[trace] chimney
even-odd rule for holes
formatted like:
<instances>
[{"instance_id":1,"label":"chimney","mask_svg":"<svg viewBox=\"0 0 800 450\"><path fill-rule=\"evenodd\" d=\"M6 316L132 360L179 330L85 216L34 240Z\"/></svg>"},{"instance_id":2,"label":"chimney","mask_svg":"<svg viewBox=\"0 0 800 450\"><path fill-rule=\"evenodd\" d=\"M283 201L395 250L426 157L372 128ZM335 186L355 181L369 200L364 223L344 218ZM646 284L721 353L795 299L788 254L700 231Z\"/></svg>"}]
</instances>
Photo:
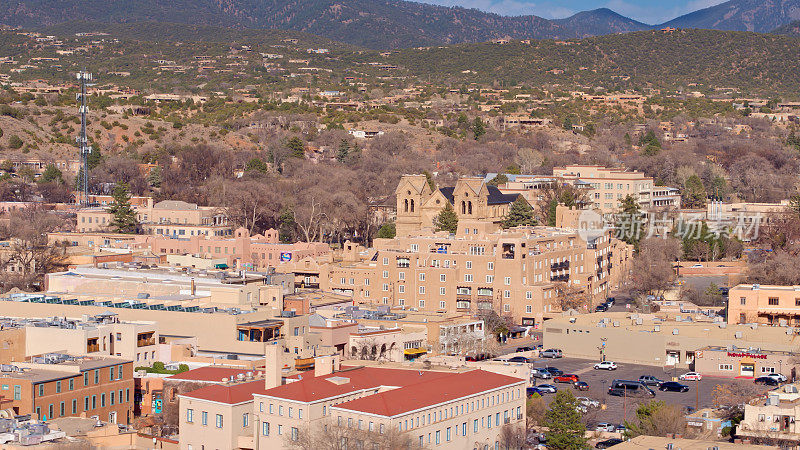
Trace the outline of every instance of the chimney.
<instances>
[{"instance_id":1,"label":"chimney","mask_svg":"<svg viewBox=\"0 0 800 450\"><path fill-rule=\"evenodd\" d=\"M340 370L340 360L341 358L339 354L334 354L332 355L320 356L315 358L314 375L315 377L319 377L331 374Z\"/></svg>"},{"instance_id":2,"label":"chimney","mask_svg":"<svg viewBox=\"0 0 800 450\"><path fill-rule=\"evenodd\" d=\"M280 359L281 347L274 343L272 344L267 344L265 350L265 389L269 389L280 386L282 382Z\"/></svg>"}]
</instances>

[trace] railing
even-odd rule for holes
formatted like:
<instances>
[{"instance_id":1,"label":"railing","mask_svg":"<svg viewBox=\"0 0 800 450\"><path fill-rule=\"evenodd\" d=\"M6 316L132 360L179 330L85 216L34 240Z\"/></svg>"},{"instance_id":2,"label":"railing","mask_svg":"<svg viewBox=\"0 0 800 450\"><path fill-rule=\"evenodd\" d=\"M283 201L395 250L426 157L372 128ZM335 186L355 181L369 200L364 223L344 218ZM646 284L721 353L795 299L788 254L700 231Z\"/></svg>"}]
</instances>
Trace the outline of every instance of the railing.
<instances>
[{"instance_id":1,"label":"railing","mask_svg":"<svg viewBox=\"0 0 800 450\"><path fill-rule=\"evenodd\" d=\"M138 339L137 342L137 347L139 347L150 346L155 345L155 337L149 337L151 338L143 339Z\"/></svg>"}]
</instances>

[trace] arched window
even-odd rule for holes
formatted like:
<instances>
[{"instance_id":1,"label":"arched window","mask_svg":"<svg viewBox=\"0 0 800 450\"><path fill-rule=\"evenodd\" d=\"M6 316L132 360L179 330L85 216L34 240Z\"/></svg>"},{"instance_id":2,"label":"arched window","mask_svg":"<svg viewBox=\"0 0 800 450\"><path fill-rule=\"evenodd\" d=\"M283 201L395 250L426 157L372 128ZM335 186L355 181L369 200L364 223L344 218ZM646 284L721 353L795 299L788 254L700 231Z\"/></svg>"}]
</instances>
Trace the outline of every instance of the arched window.
<instances>
[{"instance_id":1,"label":"arched window","mask_svg":"<svg viewBox=\"0 0 800 450\"><path fill-rule=\"evenodd\" d=\"M412 199L410 203L410 210L413 214L415 208L414 205L414 200Z\"/></svg>"},{"instance_id":2,"label":"arched window","mask_svg":"<svg viewBox=\"0 0 800 450\"><path fill-rule=\"evenodd\" d=\"M470 200L468 203L468 214L471 215L472 215L473 212L472 207L472 203Z\"/></svg>"},{"instance_id":3,"label":"arched window","mask_svg":"<svg viewBox=\"0 0 800 450\"><path fill-rule=\"evenodd\" d=\"M405 199L404 210L404 212L409 212L409 203L408 199Z\"/></svg>"},{"instance_id":4,"label":"arched window","mask_svg":"<svg viewBox=\"0 0 800 450\"><path fill-rule=\"evenodd\" d=\"M461 212L462 214L466 214L466 203L467 202L463 201L461 203Z\"/></svg>"}]
</instances>

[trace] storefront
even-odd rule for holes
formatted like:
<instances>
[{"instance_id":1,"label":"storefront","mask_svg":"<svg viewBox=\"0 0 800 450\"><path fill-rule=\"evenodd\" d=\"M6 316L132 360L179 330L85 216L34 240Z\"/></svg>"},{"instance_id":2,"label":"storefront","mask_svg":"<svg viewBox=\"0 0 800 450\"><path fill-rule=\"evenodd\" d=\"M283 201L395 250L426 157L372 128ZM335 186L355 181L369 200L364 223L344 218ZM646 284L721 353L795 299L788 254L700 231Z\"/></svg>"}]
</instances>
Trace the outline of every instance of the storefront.
<instances>
[{"instance_id":1,"label":"storefront","mask_svg":"<svg viewBox=\"0 0 800 450\"><path fill-rule=\"evenodd\" d=\"M772 373L781 373L791 380L796 379L798 366L800 362L800 354L789 352L773 351L758 349L742 349L718 347L706 347L695 352L695 370L703 375L739 378L755 378L768 375Z\"/></svg>"}]
</instances>

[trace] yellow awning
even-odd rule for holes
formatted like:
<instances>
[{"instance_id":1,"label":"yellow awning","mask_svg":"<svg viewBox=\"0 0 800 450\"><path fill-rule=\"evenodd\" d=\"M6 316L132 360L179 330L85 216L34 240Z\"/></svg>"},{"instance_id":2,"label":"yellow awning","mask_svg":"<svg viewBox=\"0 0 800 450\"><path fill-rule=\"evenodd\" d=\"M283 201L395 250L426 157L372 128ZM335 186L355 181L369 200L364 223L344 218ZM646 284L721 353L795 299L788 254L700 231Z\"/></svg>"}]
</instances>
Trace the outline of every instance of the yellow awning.
<instances>
[{"instance_id":1,"label":"yellow awning","mask_svg":"<svg viewBox=\"0 0 800 450\"><path fill-rule=\"evenodd\" d=\"M422 348L412 348L410 349L405 349L404 352L405 355L416 355L423 354L427 353L427 350Z\"/></svg>"}]
</instances>

